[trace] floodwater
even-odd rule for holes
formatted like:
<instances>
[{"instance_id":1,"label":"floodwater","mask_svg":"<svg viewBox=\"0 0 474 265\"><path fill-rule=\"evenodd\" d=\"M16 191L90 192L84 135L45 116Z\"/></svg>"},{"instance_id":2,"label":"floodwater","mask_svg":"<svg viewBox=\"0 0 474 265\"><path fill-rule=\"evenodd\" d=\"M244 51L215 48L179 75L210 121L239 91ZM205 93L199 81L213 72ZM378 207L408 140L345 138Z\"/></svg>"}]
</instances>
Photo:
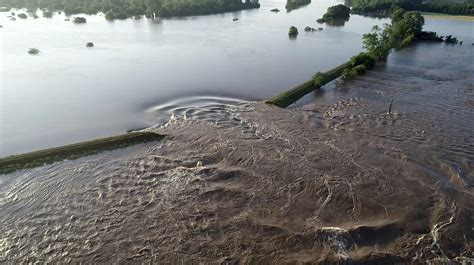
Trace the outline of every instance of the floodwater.
<instances>
[{"instance_id":1,"label":"floodwater","mask_svg":"<svg viewBox=\"0 0 474 265\"><path fill-rule=\"evenodd\" d=\"M164 140L0 176L0 263L249 263L266 264L289 263L351 263L374 264L399 263L468 264L474 262L474 122L474 45L473 23L468 21L441 20L427 17L426 29L457 36L464 41L464 45L421 43L393 53L374 70L349 82L332 84L307 96L289 109L276 108L255 100L264 99L307 79L315 72L335 66L361 50L361 36L373 25L387 21L355 16L343 27L325 28L322 32L303 33L295 41L287 38L287 28L293 24L301 28L314 22L332 2L319 1L288 13L272 13L268 10L276 6L284 11L284 2L262 1L262 9L228 14L159 21L135 20L107 22L100 17L89 17L87 25L73 25L58 15L52 19L6 21L1 13L0 156L108 135L142 127L166 135ZM39 47L43 52L36 57L25 54L29 47ZM94 50L83 47L89 40L96 43Z\"/></svg>"},{"instance_id":2,"label":"floodwater","mask_svg":"<svg viewBox=\"0 0 474 265\"><path fill-rule=\"evenodd\" d=\"M165 125L149 129L167 135L164 140L2 176L0 182L0 262L81 263L229 263L276 264L280 263L415 264L471 264L474 260L474 189L474 77L474 53L460 45L420 44L392 54L386 63L352 81L324 89L309 103L290 109L282 109L255 102L210 103L205 106L182 108L167 108L173 115ZM392 111L387 113L393 98Z\"/></svg>"},{"instance_id":3,"label":"floodwater","mask_svg":"<svg viewBox=\"0 0 474 265\"><path fill-rule=\"evenodd\" d=\"M362 50L361 38L373 25L387 23L389 20L354 16L342 27L328 27L314 22L326 11L327 7L338 3L332 0L315 1L309 5L288 13L284 12L285 0L271 1L263 0L261 9L216 15L163 20L158 22L144 19L108 22L101 16L87 16L88 24L78 25L64 21L65 17L57 14L51 19L42 18L11 21L6 17L10 13L0 13L0 79L0 157L122 133L130 130L152 126L167 120L162 108L176 108L244 100L262 100L270 97L310 78L315 72L329 69L345 61ZM428 27L450 32L459 37L473 36L472 22L445 20L428 20ZM287 33L290 25L298 26L300 34L296 40L289 39ZM308 26L325 28L322 32L305 33L302 28ZM35 56L27 54L28 48L38 47L42 54ZM93 41L96 47L92 49L85 48L85 43ZM283 11L278 13L269 12L276 7ZM231 21L238 16L239 21Z\"/></svg>"},{"instance_id":4,"label":"floodwater","mask_svg":"<svg viewBox=\"0 0 474 265\"><path fill-rule=\"evenodd\" d=\"M289 13L285 12L285 0L263 0L261 9L206 16L168 19L157 22L144 19L108 22L101 16L87 16L88 23L79 25L64 21L65 17L57 14L51 19L41 18L33 19L10 21L6 17L10 13L0 13L1 68L0 111L0 156L19 153L122 133L129 130L151 126L161 121L157 110L163 105L204 105L211 102L217 103L228 100L262 100L310 78L315 72L325 70L335 66L362 50L361 38L373 25L388 22L385 20L355 16L343 27L326 27L315 22L336 0L318 1ZM289 40L287 32L291 25L297 26L301 33L296 40ZM324 27L323 32L305 33L303 28L308 25L314 27ZM41 55L33 56L26 53L32 47L41 49ZM87 42L95 42L95 48L89 49L85 47ZM273 8L279 8L282 12L269 12Z\"/></svg>"}]
</instances>

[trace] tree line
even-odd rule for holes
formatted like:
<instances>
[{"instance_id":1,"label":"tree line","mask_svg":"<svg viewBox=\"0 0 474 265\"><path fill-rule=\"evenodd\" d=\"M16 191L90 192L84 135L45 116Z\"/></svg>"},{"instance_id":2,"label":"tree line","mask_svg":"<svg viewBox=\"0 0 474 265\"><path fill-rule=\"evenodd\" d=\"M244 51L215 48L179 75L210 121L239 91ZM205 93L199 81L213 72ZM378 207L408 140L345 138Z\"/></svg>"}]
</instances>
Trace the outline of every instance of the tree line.
<instances>
[{"instance_id":1,"label":"tree line","mask_svg":"<svg viewBox=\"0 0 474 265\"><path fill-rule=\"evenodd\" d=\"M461 15L474 16L474 0L470 0L467 2L462 3L448 2L424 2L421 0L346 0L346 4L352 7L352 12L358 14L366 14L370 13L374 14L387 15L393 6L397 6L409 11L418 11L439 13L455 15Z\"/></svg>"},{"instance_id":2,"label":"tree line","mask_svg":"<svg viewBox=\"0 0 474 265\"><path fill-rule=\"evenodd\" d=\"M43 10L54 11L63 11L69 15L82 13L89 14L95 14L101 12L108 14L108 19L121 18L125 18L144 15L148 17L166 17L177 16L202 15L220 13L260 7L258 0L245 0L245 3L240 0L0 0L0 6L15 8L26 8L32 11L39 8Z\"/></svg>"},{"instance_id":3,"label":"tree line","mask_svg":"<svg viewBox=\"0 0 474 265\"><path fill-rule=\"evenodd\" d=\"M297 9L304 6L309 5L311 2L311 0L287 0L286 6L285 7L288 12L290 12L295 9Z\"/></svg>"}]
</instances>

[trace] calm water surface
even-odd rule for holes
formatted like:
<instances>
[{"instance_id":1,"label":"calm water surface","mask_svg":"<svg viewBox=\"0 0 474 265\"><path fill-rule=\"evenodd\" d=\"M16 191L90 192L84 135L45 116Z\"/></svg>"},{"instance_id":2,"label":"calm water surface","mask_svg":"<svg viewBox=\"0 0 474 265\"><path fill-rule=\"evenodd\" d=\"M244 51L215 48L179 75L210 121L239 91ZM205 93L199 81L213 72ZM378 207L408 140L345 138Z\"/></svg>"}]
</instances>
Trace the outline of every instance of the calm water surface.
<instances>
[{"instance_id":1,"label":"calm water surface","mask_svg":"<svg viewBox=\"0 0 474 265\"><path fill-rule=\"evenodd\" d=\"M101 16L87 16L88 24L78 25L64 21L64 16L56 14L51 20L43 18L11 21L6 18L8 13L0 14L1 67L0 112L0 157L124 132L133 129L154 125L163 121L163 112L192 105L203 105L216 102L227 103L242 100L262 100L306 80L314 73L337 65L361 50L361 34L368 32L373 25L385 23L389 20L353 16L344 27L328 27L315 24L315 20L323 14L328 6L335 5L336 1L314 1L308 6L288 13L284 11L285 0L263 1L261 9L216 15L155 21L145 20L132 20L108 22ZM427 28L464 37L472 35L472 22L427 19ZM295 40L289 40L287 30L292 24L300 28L300 36ZM322 32L306 33L302 30L307 25L325 28ZM39 56L28 55L26 51L33 46L42 50ZM86 49L85 42L94 41L96 48ZM268 10L278 7L283 12L273 13ZM231 21L236 16L240 21Z\"/></svg>"}]
</instances>

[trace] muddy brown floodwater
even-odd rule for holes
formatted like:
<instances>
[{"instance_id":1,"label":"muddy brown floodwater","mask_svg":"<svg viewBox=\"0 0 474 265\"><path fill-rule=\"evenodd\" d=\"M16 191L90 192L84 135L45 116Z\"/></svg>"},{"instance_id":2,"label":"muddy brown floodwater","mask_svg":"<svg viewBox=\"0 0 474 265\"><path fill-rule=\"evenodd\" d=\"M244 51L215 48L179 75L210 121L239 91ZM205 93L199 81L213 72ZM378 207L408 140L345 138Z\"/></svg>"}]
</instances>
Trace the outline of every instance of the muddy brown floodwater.
<instances>
[{"instance_id":1,"label":"muddy brown floodwater","mask_svg":"<svg viewBox=\"0 0 474 265\"><path fill-rule=\"evenodd\" d=\"M167 124L153 129L168 136L165 140L3 176L0 181L0 262L97 263L253 263L264 264L287 263L426 263L472 263L474 242L474 150L473 131L474 105L473 52L456 47L424 44L408 48L391 56L389 61L355 80L321 92L313 102L291 109L281 109L258 102L190 108L176 113ZM386 114L393 97L393 113Z\"/></svg>"}]
</instances>

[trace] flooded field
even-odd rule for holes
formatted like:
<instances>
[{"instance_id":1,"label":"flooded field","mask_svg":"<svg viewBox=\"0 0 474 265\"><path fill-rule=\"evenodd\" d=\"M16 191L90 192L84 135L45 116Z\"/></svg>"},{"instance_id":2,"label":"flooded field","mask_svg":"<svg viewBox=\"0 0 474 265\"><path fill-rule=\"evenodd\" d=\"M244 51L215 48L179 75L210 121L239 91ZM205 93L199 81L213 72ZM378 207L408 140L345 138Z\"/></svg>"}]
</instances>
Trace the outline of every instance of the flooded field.
<instances>
[{"instance_id":1,"label":"flooded field","mask_svg":"<svg viewBox=\"0 0 474 265\"><path fill-rule=\"evenodd\" d=\"M459 47L440 44L420 44L391 55L387 63L352 81L318 92L309 103L290 109L280 109L257 102L229 102L198 107L168 108L172 114L166 125L149 129L168 135L164 140L3 176L0 183L0 262L99 263L153 262L158 263L230 263L241 262L271 264L287 262L356 262L377 264L384 263L468 263L473 261L474 235L474 138L474 102L473 53ZM391 101L392 113L388 113Z\"/></svg>"}]
</instances>

